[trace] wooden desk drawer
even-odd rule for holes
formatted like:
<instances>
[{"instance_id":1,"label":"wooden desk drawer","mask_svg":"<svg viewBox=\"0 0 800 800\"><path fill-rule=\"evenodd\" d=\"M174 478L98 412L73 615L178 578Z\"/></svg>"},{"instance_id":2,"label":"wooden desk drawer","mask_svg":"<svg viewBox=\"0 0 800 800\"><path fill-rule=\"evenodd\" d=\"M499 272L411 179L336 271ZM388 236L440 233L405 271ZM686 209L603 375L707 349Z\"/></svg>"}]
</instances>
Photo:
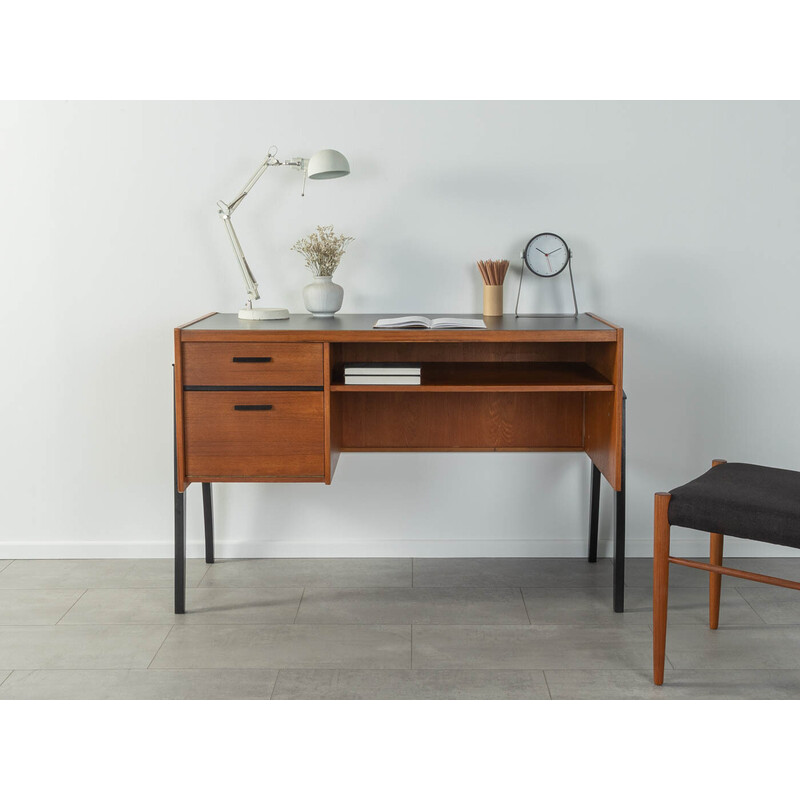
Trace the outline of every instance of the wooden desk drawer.
<instances>
[{"instance_id":1,"label":"wooden desk drawer","mask_svg":"<svg viewBox=\"0 0 800 800\"><path fill-rule=\"evenodd\" d=\"M188 479L207 478L211 479L312 478L321 480L324 476L324 427L323 392L187 391L184 395L184 420L186 471Z\"/></svg>"},{"instance_id":2,"label":"wooden desk drawer","mask_svg":"<svg viewBox=\"0 0 800 800\"><path fill-rule=\"evenodd\" d=\"M234 343L230 342L187 342L182 344L183 368L183 385L188 386L323 386L323 345L319 343L279 343L275 344L255 342Z\"/></svg>"}]
</instances>

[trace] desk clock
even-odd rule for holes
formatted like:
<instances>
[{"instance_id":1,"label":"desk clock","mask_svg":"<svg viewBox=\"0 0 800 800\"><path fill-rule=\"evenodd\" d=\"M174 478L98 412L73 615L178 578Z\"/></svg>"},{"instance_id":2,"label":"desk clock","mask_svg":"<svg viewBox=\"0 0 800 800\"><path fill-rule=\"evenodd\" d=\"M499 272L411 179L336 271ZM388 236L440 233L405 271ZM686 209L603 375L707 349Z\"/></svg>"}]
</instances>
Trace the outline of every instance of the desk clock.
<instances>
[{"instance_id":1,"label":"desk clock","mask_svg":"<svg viewBox=\"0 0 800 800\"><path fill-rule=\"evenodd\" d=\"M569 271L574 305L574 315L565 316L579 316L571 267L572 253L564 239L559 235L548 232L544 232L531 237L521 254L523 265L520 272L520 279L515 309L515 317L534 316L540 316L520 314L518 309L521 291L522 282L526 269L537 276L545 278L555 277L563 272L565 268L569 267Z\"/></svg>"}]
</instances>

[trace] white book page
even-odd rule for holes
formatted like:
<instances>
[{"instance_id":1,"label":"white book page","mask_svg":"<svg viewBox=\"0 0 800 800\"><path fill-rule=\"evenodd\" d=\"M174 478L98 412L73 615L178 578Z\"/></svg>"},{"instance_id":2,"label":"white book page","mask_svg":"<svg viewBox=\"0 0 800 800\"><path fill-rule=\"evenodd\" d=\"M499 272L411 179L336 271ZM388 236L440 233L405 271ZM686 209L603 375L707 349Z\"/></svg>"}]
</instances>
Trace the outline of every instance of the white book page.
<instances>
[{"instance_id":1,"label":"white book page","mask_svg":"<svg viewBox=\"0 0 800 800\"><path fill-rule=\"evenodd\" d=\"M379 319L374 326L375 328L382 327L420 327L427 328L431 327L431 320L423 316L408 316L402 317Z\"/></svg>"},{"instance_id":2,"label":"white book page","mask_svg":"<svg viewBox=\"0 0 800 800\"><path fill-rule=\"evenodd\" d=\"M421 372L421 366L392 365L380 364L352 366L345 364L344 369L346 375L379 375L383 374L390 375L419 375Z\"/></svg>"},{"instance_id":3,"label":"white book page","mask_svg":"<svg viewBox=\"0 0 800 800\"><path fill-rule=\"evenodd\" d=\"M345 385L421 385L421 375L415 375L345 375Z\"/></svg>"},{"instance_id":4,"label":"white book page","mask_svg":"<svg viewBox=\"0 0 800 800\"><path fill-rule=\"evenodd\" d=\"M485 323L481 320L461 318L438 318L433 320L432 328L486 328Z\"/></svg>"}]
</instances>

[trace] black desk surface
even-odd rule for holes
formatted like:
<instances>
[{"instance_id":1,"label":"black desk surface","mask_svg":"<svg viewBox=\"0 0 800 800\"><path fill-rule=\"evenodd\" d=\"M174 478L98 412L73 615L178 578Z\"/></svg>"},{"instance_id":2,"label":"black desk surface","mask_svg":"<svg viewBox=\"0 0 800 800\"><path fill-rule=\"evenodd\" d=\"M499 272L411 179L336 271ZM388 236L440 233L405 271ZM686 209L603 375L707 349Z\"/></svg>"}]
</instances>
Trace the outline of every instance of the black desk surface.
<instances>
[{"instance_id":1,"label":"black desk surface","mask_svg":"<svg viewBox=\"0 0 800 800\"><path fill-rule=\"evenodd\" d=\"M507 314L500 317L483 317L479 314L449 313L407 313L338 314L331 318L318 318L308 314L292 314L288 320L240 320L236 313L217 313L185 326L184 331L285 331L294 333L301 332L351 332L372 330L378 319L406 316L423 316L433 319L444 317L483 319L489 331L517 332L534 331L560 331L569 332L613 330L613 326L587 314L581 314L576 318L572 316L544 316L515 318L514 314ZM426 329L378 329L381 333L412 332L421 332ZM435 333L474 331L479 334L483 329L437 329Z\"/></svg>"}]
</instances>

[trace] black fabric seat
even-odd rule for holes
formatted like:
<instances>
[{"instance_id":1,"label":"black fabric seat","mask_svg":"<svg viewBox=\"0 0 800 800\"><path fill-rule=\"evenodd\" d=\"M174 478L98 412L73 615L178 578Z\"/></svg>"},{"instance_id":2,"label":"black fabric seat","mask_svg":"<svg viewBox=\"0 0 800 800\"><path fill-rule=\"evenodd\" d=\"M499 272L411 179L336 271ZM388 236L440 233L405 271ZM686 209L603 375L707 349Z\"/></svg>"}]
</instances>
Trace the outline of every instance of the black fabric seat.
<instances>
[{"instance_id":1,"label":"black fabric seat","mask_svg":"<svg viewBox=\"0 0 800 800\"><path fill-rule=\"evenodd\" d=\"M694 529L793 547L800 547L800 472L742 463L722 463L689 483L672 490L668 510L669 524Z\"/></svg>"}]
</instances>

